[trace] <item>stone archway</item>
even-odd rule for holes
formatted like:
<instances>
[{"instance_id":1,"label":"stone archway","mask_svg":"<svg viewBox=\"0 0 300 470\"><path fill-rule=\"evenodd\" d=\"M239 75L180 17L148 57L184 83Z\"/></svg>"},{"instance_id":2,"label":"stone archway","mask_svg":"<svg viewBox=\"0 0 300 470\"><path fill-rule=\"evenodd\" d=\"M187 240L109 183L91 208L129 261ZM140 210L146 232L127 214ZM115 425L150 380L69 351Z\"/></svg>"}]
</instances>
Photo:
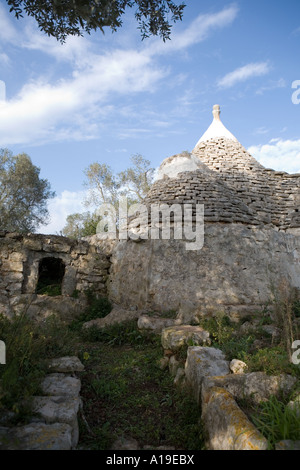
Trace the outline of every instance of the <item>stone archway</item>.
<instances>
[{"instance_id":1,"label":"stone archway","mask_svg":"<svg viewBox=\"0 0 300 470\"><path fill-rule=\"evenodd\" d=\"M60 258L54 257L46 257L39 260L38 279L36 289L36 293L39 294L49 295L53 296L62 294L62 284L65 273L65 263Z\"/></svg>"}]
</instances>

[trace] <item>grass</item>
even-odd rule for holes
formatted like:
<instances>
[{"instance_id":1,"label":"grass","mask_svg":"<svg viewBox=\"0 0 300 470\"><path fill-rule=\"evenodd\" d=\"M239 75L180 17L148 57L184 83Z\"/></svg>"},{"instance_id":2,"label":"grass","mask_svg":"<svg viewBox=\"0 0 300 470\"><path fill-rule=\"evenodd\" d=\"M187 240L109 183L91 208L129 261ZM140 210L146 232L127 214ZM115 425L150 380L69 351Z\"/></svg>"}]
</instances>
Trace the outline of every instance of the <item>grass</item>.
<instances>
[{"instance_id":1,"label":"grass","mask_svg":"<svg viewBox=\"0 0 300 470\"><path fill-rule=\"evenodd\" d=\"M288 406L273 395L269 400L260 404L257 411L252 414L251 418L255 425L268 440L269 449L274 450L276 443L282 440L290 440L295 441L300 440L300 405L294 409Z\"/></svg>"},{"instance_id":2,"label":"grass","mask_svg":"<svg viewBox=\"0 0 300 470\"><path fill-rule=\"evenodd\" d=\"M212 342L211 346L221 349L224 353L227 360L238 359L244 361L248 367L247 372L256 372L260 371L270 375L278 375L282 373L287 373L295 376L300 379L300 367L292 364L290 360L290 355L287 350L286 345L285 338L279 337L276 343L271 336L262 329L262 325L270 324L270 316L259 312L257 316L258 322L258 326L255 331L240 333L238 329L242 326L243 320L239 323L233 322L225 315L219 314L214 317L203 319L199 324L209 332Z\"/></svg>"},{"instance_id":3,"label":"grass","mask_svg":"<svg viewBox=\"0 0 300 470\"><path fill-rule=\"evenodd\" d=\"M158 368L158 360L163 356L159 337L152 334L140 334L135 321L99 330L80 330L62 322L57 317L51 317L42 323L36 323L25 314L10 320L0 317L0 336L7 345L7 358L6 365L0 365L0 416L7 411L13 411L12 425L27 423L31 419L30 397L40 394L39 384L47 372L47 359L67 355L77 355L85 365L85 371L80 374L82 385L83 413L80 420L80 449L108 450L115 439L122 436L129 436L138 440L140 444L152 446L169 445L181 449L201 449L203 445L202 432L199 422L199 409L193 399L175 387L169 373Z\"/></svg>"},{"instance_id":4,"label":"grass","mask_svg":"<svg viewBox=\"0 0 300 470\"><path fill-rule=\"evenodd\" d=\"M101 329L93 328L81 329L84 322L107 315L111 309L111 303L105 298L98 298L91 292L87 292L89 308L69 325L54 317L38 323L28 317L25 313L10 320L0 316L0 337L6 344L7 360L5 365L0 365L0 414L6 410L13 411L13 424L21 424L30 418L30 408L24 407L24 400L39 393L39 383L47 371L46 363L49 358L67 355L77 355L85 365L85 371L81 373L83 408L80 420L80 435L79 448L84 449L108 450L118 437L133 437L144 447L172 446L182 450L204 449L203 430L199 421L200 410L187 391L174 386L173 379L168 371L162 371L158 364L163 354L159 336L137 330L137 322L133 321ZM288 373L300 378L299 366L291 364L286 346L287 331L283 333L276 343L261 328L271 320L265 310L263 315L259 314L260 326L255 332L237 334L240 324L232 323L228 317L220 314L213 318L204 318L200 324L210 332L213 347L221 348L228 360L235 358L245 361L248 366L248 372L261 371L273 375ZM255 423L268 438L271 448L275 442L288 436L299 436L294 430L299 424L286 408L286 403L271 401L254 410L249 407L249 411ZM298 301L293 301L293 308L285 307L291 316L294 311L297 318L299 306ZM180 351L179 359L184 360L185 351ZM175 313L171 310L168 315L174 317Z\"/></svg>"},{"instance_id":5,"label":"grass","mask_svg":"<svg viewBox=\"0 0 300 470\"><path fill-rule=\"evenodd\" d=\"M15 422L22 422L28 418L29 410L24 405L25 401L34 395L39 393L39 385L47 370L47 358L54 357L70 354L74 354L75 348L75 340L74 336L68 329L65 324L61 322L55 317L50 317L42 323L38 323L27 316L25 311L23 315L16 316L10 320L0 315L0 337L5 342L6 348L6 364L0 366L0 412L4 410L9 410L14 412L14 418Z\"/></svg>"},{"instance_id":6,"label":"grass","mask_svg":"<svg viewBox=\"0 0 300 470\"><path fill-rule=\"evenodd\" d=\"M127 322L120 325L107 328L101 331L91 333L89 337L95 343L84 343L88 350L89 359L85 363L85 370L81 375L85 419L89 425L90 433L86 428L85 423L81 421L82 437L79 444L81 448L104 450L109 449L114 440L120 437L130 437L136 439L141 446L147 445L155 447L162 446L174 446L180 449L201 449L203 445L201 426L199 422L200 411L194 400L187 394L175 388L171 377L168 371L162 371L157 364L163 353L159 337L152 334L142 334L137 330L136 322Z\"/></svg>"}]
</instances>

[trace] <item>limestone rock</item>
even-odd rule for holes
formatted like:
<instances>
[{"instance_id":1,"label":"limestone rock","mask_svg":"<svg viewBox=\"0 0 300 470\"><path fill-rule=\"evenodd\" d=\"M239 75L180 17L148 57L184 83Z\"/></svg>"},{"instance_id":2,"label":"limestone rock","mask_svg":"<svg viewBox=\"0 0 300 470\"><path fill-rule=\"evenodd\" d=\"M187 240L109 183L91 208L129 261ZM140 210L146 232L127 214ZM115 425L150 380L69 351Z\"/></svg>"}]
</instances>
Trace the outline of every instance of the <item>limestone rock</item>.
<instances>
[{"instance_id":1,"label":"limestone rock","mask_svg":"<svg viewBox=\"0 0 300 470\"><path fill-rule=\"evenodd\" d=\"M175 323L175 319L158 317L156 316L143 315L139 317L138 322L138 328L142 330L147 330L152 331L155 333L159 334L161 333L163 329L173 326Z\"/></svg>"},{"instance_id":2,"label":"limestone rock","mask_svg":"<svg viewBox=\"0 0 300 470\"><path fill-rule=\"evenodd\" d=\"M233 374L240 374L244 373L247 368L247 364L242 361L237 359L233 359L230 363L230 369Z\"/></svg>"},{"instance_id":3,"label":"limestone rock","mask_svg":"<svg viewBox=\"0 0 300 470\"><path fill-rule=\"evenodd\" d=\"M46 376L43 380L41 384L41 389L45 395L62 396L74 397L78 397L81 387L81 381L77 378L68 376L64 374L58 373L54 373Z\"/></svg>"},{"instance_id":4,"label":"limestone rock","mask_svg":"<svg viewBox=\"0 0 300 470\"><path fill-rule=\"evenodd\" d=\"M83 324L83 328L88 328L92 327L103 328L109 326L127 321L136 320L144 313L137 310L128 310L116 305L115 305L110 313L103 318L95 319L87 322Z\"/></svg>"},{"instance_id":5,"label":"limestone rock","mask_svg":"<svg viewBox=\"0 0 300 470\"><path fill-rule=\"evenodd\" d=\"M120 437L114 442L111 448L111 450L139 450L139 446L138 442L134 439L130 437Z\"/></svg>"},{"instance_id":6,"label":"limestone rock","mask_svg":"<svg viewBox=\"0 0 300 470\"><path fill-rule=\"evenodd\" d=\"M169 357L167 356L162 357L158 362L158 365L161 370L166 370L168 368L169 362Z\"/></svg>"},{"instance_id":7,"label":"limestone rock","mask_svg":"<svg viewBox=\"0 0 300 470\"><path fill-rule=\"evenodd\" d=\"M288 394L292 389L297 379L289 375L283 374L279 376L269 376L262 372L251 372L253 373L239 374L232 374L221 377L207 377L203 380L202 387L202 393L206 390L215 386L223 388L229 392L236 398L251 398L255 404L267 400L273 395L278 396L282 391Z\"/></svg>"},{"instance_id":8,"label":"limestone rock","mask_svg":"<svg viewBox=\"0 0 300 470\"><path fill-rule=\"evenodd\" d=\"M217 387L213 387L202 393L202 417L208 437L208 448L211 450L267 450L267 441L258 431L238 406L233 397L227 390Z\"/></svg>"},{"instance_id":9,"label":"limestone rock","mask_svg":"<svg viewBox=\"0 0 300 470\"><path fill-rule=\"evenodd\" d=\"M162 335L161 339L162 345L165 350L169 349L173 351L177 351L182 347L191 343L195 345L201 345L210 344L209 333L202 328L198 326L186 325L179 325L166 328L162 330Z\"/></svg>"},{"instance_id":10,"label":"limestone rock","mask_svg":"<svg viewBox=\"0 0 300 470\"><path fill-rule=\"evenodd\" d=\"M288 440L283 440L275 444L275 450L289 450L287 451L296 450L300 450L300 440L296 441Z\"/></svg>"},{"instance_id":11,"label":"limestone rock","mask_svg":"<svg viewBox=\"0 0 300 470\"><path fill-rule=\"evenodd\" d=\"M175 377L178 369L180 366L180 362L177 360L175 355L174 355L170 357L169 362L169 371L171 375Z\"/></svg>"},{"instance_id":12,"label":"limestone rock","mask_svg":"<svg viewBox=\"0 0 300 470\"><path fill-rule=\"evenodd\" d=\"M300 419L300 395L297 395L294 399L289 402L287 406L291 409L295 411L299 417Z\"/></svg>"},{"instance_id":13,"label":"limestone rock","mask_svg":"<svg viewBox=\"0 0 300 470\"><path fill-rule=\"evenodd\" d=\"M185 370L182 368L180 366L177 370L176 375L174 379L174 383L175 385L180 386L184 384L185 382Z\"/></svg>"},{"instance_id":14,"label":"limestone rock","mask_svg":"<svg viewBox=\"0 0 300 470\"><path fill-rule=\"evenodd\" d=\"M203 347L197 346L195 347L189 347L187 353L187 357L185 365L185 371L187 383L190 386L197 401L200 402L201 388L202 383L205 377L218 376L225 376L230 373L229 362L225 360L225 357L222 351L218 349L210 347Z\"/></svg>"},{"instance_id":15,"label":"limestone rock","mask_svg":"<svg viewBox=\"0 0 300 470\"><path fill-rule=\"evenodd\" d=\"M51 424L56 422L63 423L70 425L72 429L72 448L76 447L79 437L78 423L77 416L81 403L81 399L78 397L54 396L46 397L39 397L33 397L32 406L33 411L37 416L48 424Z\"/></svg>"},{"instance_id":16,"label":"limestone rock","mask_svg":"<svg viewBox=\"0 0 300 470\"><path fill-rule=\"evenodd\" d=\"M62 423L47 424L43 423L31 423L24 426L12 428L13 429L6 429L6 432L0 432L0 450L72 450L72 428L68 424Z\"/></svg>"},{"instance_id":17,"label":"limestone rock","mask_svg":"<svg viewBox=\"0 0 300 470\"><path fill-rule=\"evenodd\" d=\"M49 363L49 370L53 372L66 373L71 372L69 373L79 372L84 370L84 366L81 362L78 357L74 356L66 356L64 357L52 359Z\"/></svg>"}]
</instances>

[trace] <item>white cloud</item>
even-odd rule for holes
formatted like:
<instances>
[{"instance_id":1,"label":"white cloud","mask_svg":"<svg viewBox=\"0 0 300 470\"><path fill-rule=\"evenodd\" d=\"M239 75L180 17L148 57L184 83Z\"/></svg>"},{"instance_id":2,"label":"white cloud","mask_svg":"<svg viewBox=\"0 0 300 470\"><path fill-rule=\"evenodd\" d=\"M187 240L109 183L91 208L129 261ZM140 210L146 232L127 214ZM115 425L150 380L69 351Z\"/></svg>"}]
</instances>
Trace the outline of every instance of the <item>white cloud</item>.
<instances>
[{"instance_id":1,"label":"white cloud","mask_svg":"<svg viewBox=\"0 0 300 470\"><path fill-rule=\"evenodd\" d=\"M72 78L59 80L53 85L41 79L26 84L15 98L2 105L0 109L0 140L2 145L7 145L19 143L28 143L34 141L56 140L65 136L76 139L77 134L86 135L90 138L97 132L97 127L93 125L104 110L100 108L112 94L115 98L119 95L125 95L153 90L158 82L166 73L164 68L158 69L147 55L133 50L127 51L117 50L98 57L94 63L83 70L74 69Z\"/></svg>"},{"instance_id":2,"label":"white cloud","mask_svg":"<svg viewBox=\"0 0 300 470\"><path fill-rule=\"evenodd\" d=\"M144 92L150 93L154 91L162 79L170 75L171 70L164 63L158 63L156 59L161 55L162 51L166 53L176 50L182 50L205 39L212 31L230 25L238 14L238 6L232 5L214 14L200 15L184 30L176 34L175 28L172 40L164 44L155 39L136 49L127 49L123 48L113 49L111 44L107 52L96 50L95 45L89 39L80 37L70 37L63 46L53 38L47 37L38 31L32 19L26 19L24 28L16 30L6 11L0 5L0 39L24 50L36 50L54 58L55 62L41 73L39 77L27 82L13 98L0 105L0 146L29 143L34 145L50 141L88 139L98 137L103 119L110 116L117 106L120 113L122 112L121 97ZM64 78L54 81L49 77L56 72L56 62L65 62L70 68Z\"/></svg>"},{"instance_id":3,"label":"white cloud","mask_svg":"<svg viewBox=\"0 0 300 470\"><path fill-rule=\"evenodd\" d=\"M218 80L218 86L222 88L229 88L239 83L247 80L251 78L266 75L270 70L270 65L266 62L261 62L257 63L250 63L242 67L238 68L231 72L227 74L222 78Z\"/></svg>"},{"instance_id":4,"label":"white cloud","mask_svg":"<svg viewBox=\"0 0 300 470\"><path fill-rule=\"evenodd\" d=\"M0 102L3 101L5 101L6 97L6 91L5 82L1 80L0 81Z\"/></svg>"},{"instance_id":5,"label":"white cloud","mask_svg":"<svg viewBox=\"0 0 300 470\"><path fill-rule=\"evenodd\" d=\"M219 12L210 14L200 15L182 32L178 33L177 31L172 32L172 40L163 45L158 40L154 40L151 46L152 53L163 53L181 50L205 40L212 31L223 28L231 24L236 19L238 12L238 6L234 4L225 8Z\"/></svg>"},{"instance_id":6,"label":"white cloud","mask_svg":"<svg viewBox=\"0 0 300 470\"><path fill-rule=\"evenodd\" d=\"M291 140L271 139L268 144L248 147L248 150L261 164L267 168L271 168L278 171L285 171L289 173L300 173L300 140Z\"/></svg>"},{"instance_id":7,"label":"white cloud","mask_svg":"<svg viewBox=\"0 0 300 470\"><path fill-rule=\"evenodd\" d=\"M14 43L17 44L18 40L18 33L17 29L13 26L7 10L4 6L0 4L0 39L4 42Z\"/></svg>"},{"instance_id":8,"label":"white cloud","mask_svg":"<svg viewBox=\"0 0 300 470\"><path fill-rule=\"evenodd\" d=\"M60 232L66 224L66 220L67 216L73 213L82 213L86 211L86 209L83 204L83 201L86 195L85 191L72 192L65 189L60 195L56 197L49 201L48 206L49 213L50 217L50 222L48 225L42 226L38 229L38 233L51 234L56 234Z\"/></svg>"},{"instance_id":9,"label":"white cloud","mask_svg":"<svg viewBox=\"0 0 300 470\"><path fill-rule=\"evenodd\" d=\"M283 88L286 87L286 83L284 79L282 78L276 81L271 81L268 85L260 87L256 92L256 94L262 95L265 91L271 91L279 88Z\"/></svg>"}]
</instances>

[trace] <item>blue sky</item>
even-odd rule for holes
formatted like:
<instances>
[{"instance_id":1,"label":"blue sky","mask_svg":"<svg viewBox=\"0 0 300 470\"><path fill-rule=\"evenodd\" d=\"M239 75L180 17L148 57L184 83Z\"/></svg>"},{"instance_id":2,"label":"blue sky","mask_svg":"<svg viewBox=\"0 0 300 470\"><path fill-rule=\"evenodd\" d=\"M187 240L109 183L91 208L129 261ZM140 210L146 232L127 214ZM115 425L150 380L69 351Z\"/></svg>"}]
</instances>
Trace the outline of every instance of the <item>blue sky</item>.
<instances>
[{"instance_id":1,"label":"blue sky","mask_svg":"<svg viewBox=\"0 0 300 470\"><path fill-rule=\"evenodd\" d=\"M116 173L129 166L131 155L141 154L156 167L167 157L185 150L191 151L212 120L212 105L220 104L222 122L254 156L266 167L291 173L300 172L300 95L300 0L238 0L234 2L207 0L187 0L183 20L173 27L171 40L164 43L156 37L142 41L131 13L124 17L124 26L116 33L109 32L69 38L64 45L41 33L32 19L27 18L16 20L4 0L0 0L0 148L10 148L14 154L25 152L41 170L41 176L48 179L57 197L49 203L51 224L38 230L43 233L57 233L63 228L67 214L86 211L82 203L84 192L84 170L92 162L108 163Z\"/></svg>"}]
</instances>

